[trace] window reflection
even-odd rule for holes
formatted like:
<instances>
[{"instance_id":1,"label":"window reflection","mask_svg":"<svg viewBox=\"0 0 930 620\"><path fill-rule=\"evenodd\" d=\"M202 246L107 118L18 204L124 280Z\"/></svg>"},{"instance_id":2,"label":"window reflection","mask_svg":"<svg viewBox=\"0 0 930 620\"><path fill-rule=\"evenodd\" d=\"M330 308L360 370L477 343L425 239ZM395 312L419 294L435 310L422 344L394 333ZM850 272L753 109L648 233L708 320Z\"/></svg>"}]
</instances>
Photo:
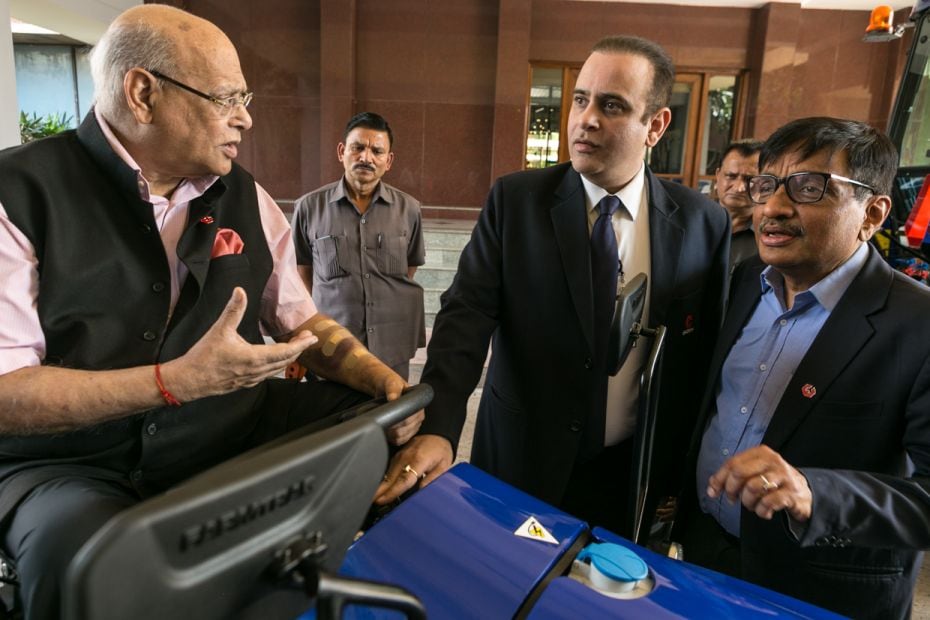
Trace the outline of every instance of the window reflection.
<instances>
[{"instance_id":1,"label":"window reflection","mask_svg":"<svg viewBox=\"0 0 930 620\"><path fill-rule=\"evenodd\" d=\"M685 153L688 137L689 110L692 99L692 83L675 82L669 106L671 110L671 123L659 143L647 153L647 162L653 172L657 174L682 174L684 170Z\"/></svg>"},{"instance_id":2,"label":"window reflection","mask_svg":"<svg viewBox=\"0 0 930 620\"><path fill-rule=\"evenodd\" d=\"M529 126L527 134L526 155L526 168L542 168L558 163L561 113L562 87L562 69L533 67L530 94Z\"/></svg>"},{"instance_id":3,"label":"window reflection","mask_svg":"<svg viewBox=\"0 0 930 620\"><path fill-rule=\"evenodd\" d=\"M704 122L704 136L700 169L702 175L714 175L721 162L721 155L731 139L735 117L736 103L736 93L737 77L730 75L714 75L709 78L707 107Z\"/></svg>"}]
</instances>

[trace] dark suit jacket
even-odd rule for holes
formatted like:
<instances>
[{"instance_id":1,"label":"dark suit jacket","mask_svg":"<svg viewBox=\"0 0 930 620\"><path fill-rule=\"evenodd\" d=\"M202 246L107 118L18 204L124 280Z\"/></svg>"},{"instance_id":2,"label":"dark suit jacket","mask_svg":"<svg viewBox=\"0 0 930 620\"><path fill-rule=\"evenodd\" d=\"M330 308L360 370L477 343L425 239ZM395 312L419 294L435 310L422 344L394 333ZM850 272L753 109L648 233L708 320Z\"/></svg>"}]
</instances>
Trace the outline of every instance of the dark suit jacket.
<instances>
[{"instance_id":1,"label":"dark suit jacket","mask_svg":"<svg viewBox=\"0 0 930 620\"><path fill-rule=\"evenodd\" d=\"M788 384L762 441L805 474L813 493L813 514L805 529L794 526L801 539L794 537L783 514L768 522L743 509L740 534L743 578L856 618L894 618L907 617L922 549L930 545L930 338L930 291L890 268L872 248L868 260L822 328ZM759 276L764 266L758 259L750 259L736 271L731 305L710 367L714 381L703 402L702 430L712 409L722 364L760 298ZM806 398L802 387L813 386L817 394ZM699 445L698 432L691 456L695 459ZM695 484L693 475L687 485L693 495ZM685 504L685 514L695 507L694 502ZM910 473L909 456L915 469Z\"/></svg>"},{"instance_id":2,"label":"dark suit jacket","mask_svg":"<svg viewBox=\"0 0 930 620\"><path fill-rule=\"evenodd\" d=\"M480 406L471 462L496 476L551 503L559 503L587 431L603 438L607 379L604 359L595 359L590 247L584 192L580 177L567 163L547 169L515 173L497 180L461 259L455 279L442 298L442 307L435 322L422 381L433 386L436 393L420 432L444 435L456 446L466 414L466 402L479 379L492 334L492 354ZM647 169L652 273L650 323L669 326L663 380L667 390L661 404L665 418L660 429L669 442L656 444L662 457L684 456L697 412L698 398L721 317L728 256L729 220L725 210L682 185L658 180ZM668 468L680 463L669 458L663 462Z\"/></svg>"}]
</instances>

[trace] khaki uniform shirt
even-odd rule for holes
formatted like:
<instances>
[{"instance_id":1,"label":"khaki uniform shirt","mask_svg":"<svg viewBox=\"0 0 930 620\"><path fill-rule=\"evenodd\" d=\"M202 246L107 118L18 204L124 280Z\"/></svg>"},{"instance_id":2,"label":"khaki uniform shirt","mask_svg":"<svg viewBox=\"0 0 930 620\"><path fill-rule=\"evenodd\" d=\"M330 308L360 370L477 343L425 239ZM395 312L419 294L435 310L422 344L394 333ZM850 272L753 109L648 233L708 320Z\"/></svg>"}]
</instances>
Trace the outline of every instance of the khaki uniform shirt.
<instances>
[{"instance_id":1,"label":"khaki uniform shirt","mask_svg":"<svg viewBox=\"0 0 930 620\"><path fill-rule=\"evenodd\" d=\"M421 266L425 260L419 201L383 182L375 189L369 209L361 215L345 193L343 178L299 198L295 205L292 225L298 265L312 266L313 272L312 298L321 312L328 314L345 327L385 363L392 366L408 361L425 342L423 288L407 276L408 266Z\"/></svg>"}]
</instances>

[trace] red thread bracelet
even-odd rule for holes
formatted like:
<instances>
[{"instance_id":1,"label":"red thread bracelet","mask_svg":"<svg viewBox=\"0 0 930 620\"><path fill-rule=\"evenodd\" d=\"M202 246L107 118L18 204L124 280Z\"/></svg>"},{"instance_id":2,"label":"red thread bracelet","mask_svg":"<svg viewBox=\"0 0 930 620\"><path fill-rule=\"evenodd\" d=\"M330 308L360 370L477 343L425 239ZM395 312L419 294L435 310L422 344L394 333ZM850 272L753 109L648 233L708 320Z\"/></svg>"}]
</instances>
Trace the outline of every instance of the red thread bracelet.
<instances>
[{"instance_id":1,"label":"red thread bracelet","mask_svg":"<svg viewBox=\"0 0 930 620\"><path fill-rule=\"evenodd\" d=\"M170 393L165 387L163 383L160 371L160 364L156 364L154 372L156 384L165 402L170 406L177 407L181 407L181 402Z\"/></svg>"}]
</instances>

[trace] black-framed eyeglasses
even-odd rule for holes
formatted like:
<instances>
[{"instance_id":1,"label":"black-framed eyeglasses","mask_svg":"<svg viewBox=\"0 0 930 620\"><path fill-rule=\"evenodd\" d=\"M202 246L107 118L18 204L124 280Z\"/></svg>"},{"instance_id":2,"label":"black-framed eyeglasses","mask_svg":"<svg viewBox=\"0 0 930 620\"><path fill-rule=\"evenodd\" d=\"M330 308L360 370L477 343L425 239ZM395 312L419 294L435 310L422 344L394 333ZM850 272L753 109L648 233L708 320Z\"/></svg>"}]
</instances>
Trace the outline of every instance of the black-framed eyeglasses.
<instances>
[{"instance_id":1,"label":"black-framed eyeglasses","mask_svg":"<svg viewBox=\"0 0 930 620\"><path fill-rule=\"evenodd\" d=\"M240 104L246 109L251 102L254 96L254 92L246 92L221 98L205 93L154 70L149 70L150 73L157 78L169 82L175 86L214 103L221 108L224 114L229 115Z\"/></svg>"},{"instance_id":2,"label":"black-framed eyeglasses","mask_svg":"<svg viewBox=\"0 0 930 620\"><path fill-rule=\"evenodd\" d=\"M844 182L867 189L874 194L878 193L876 189L866 184L837 174L817 172L797 172L783 177L779 177L772 175L758 175L750 177L748 181L748 192L752 201L759 204L764 203L775 193L780 185L784 185L787 195L793 202L802 204L819 202L825 194L830 179Z\"/></svg>"}]
</instances>

